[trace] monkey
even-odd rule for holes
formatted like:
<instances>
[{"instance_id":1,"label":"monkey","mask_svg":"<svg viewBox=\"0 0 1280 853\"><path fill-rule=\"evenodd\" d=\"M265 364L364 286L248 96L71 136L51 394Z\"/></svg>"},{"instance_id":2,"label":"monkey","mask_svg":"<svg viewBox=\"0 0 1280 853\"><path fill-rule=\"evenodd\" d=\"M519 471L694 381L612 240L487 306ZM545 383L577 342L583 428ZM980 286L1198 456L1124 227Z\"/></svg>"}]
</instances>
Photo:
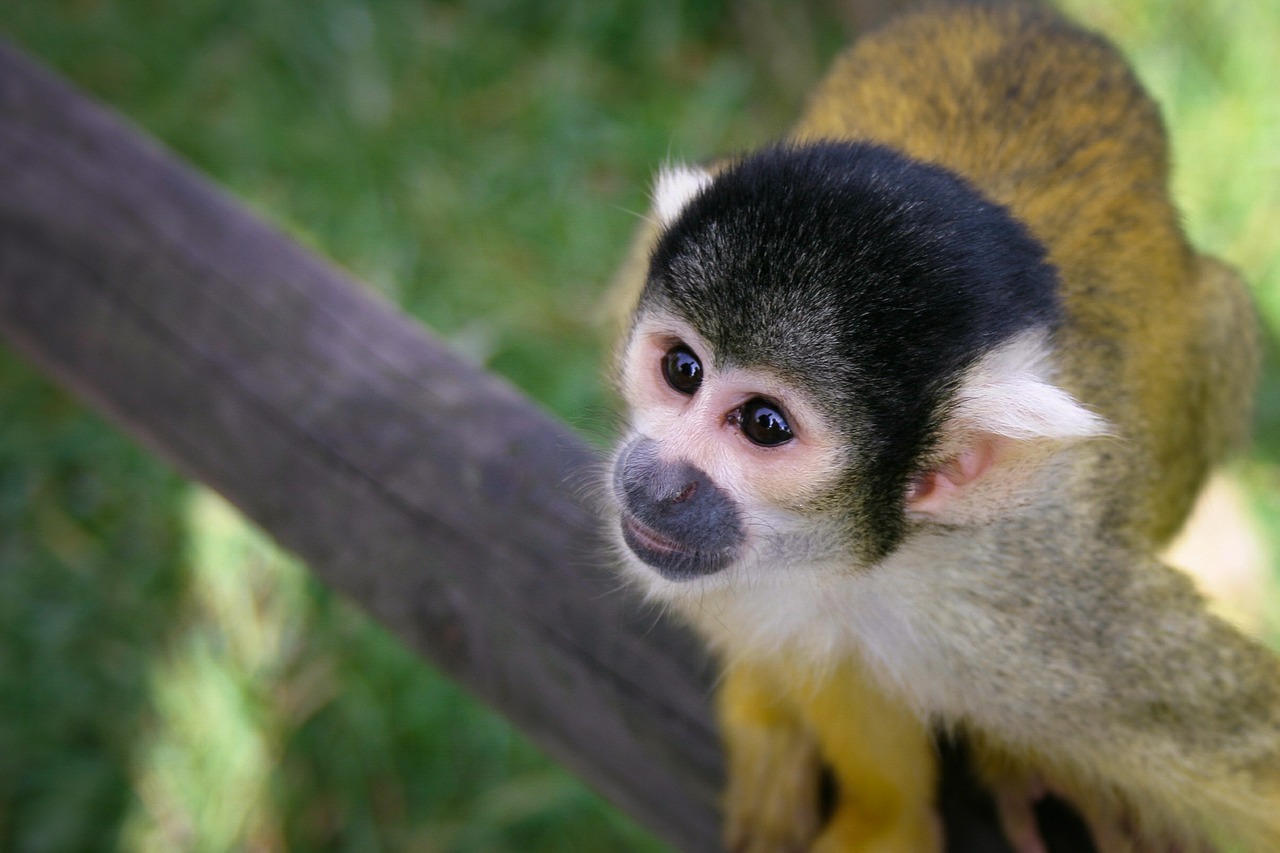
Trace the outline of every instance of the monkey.
<instances>
[{"instance_id":1,"label":"monkey","mask_svg":"<svg viewBox=\"0 0 1280 853\"><path fill-rule=\"evenodd\" d=\"M628 269L628 311L613 373L628 419L608 469L609 521L626 573L648 597L691 621L723 666L716 700L727 757L725 843L732 852L941 850L934 729L966 737L1011 844L1021 853L1045 851L1030 806L1048 791L1078 808L1101 850L1280 850L1280 659L1208 611L1191 582L1156 556L1182 524L1209 470L1247 439L1257 361L1256 321L1247 289L1232 268L1190 247L1168 192L1168 143L1158 109L1112 44L1041 7L973 5L908 13L854 42L815 90L794 130L780 142L709 165L666 165L654 186L652 220Z\"/></svg>"}]
</instances>

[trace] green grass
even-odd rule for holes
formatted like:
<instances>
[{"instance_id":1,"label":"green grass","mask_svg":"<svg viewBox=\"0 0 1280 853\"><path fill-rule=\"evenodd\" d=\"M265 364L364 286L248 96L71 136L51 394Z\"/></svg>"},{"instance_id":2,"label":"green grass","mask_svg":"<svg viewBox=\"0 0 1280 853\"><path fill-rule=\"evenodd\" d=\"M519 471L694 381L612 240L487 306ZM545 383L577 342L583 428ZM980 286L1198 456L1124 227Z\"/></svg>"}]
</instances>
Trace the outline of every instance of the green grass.
<instances>
[{"instance_id":1,"label":"green grass","mask_svg":"<svg viewBox=\"0 0 1280 853\"><path fill-rule=\"evenodd\" d=\"M426 3L419 0L121 0L11 0L0 5L0 31L145 128L256 209L403 305L476 361L505 375L596 440L611 420L601 382L600 297L641 210L651 169L668 157L701 158L751 146L782 133L842 36L827 3L794 4L787 13L752 4L610 0ZM187 485L0 350L0 850L323 850L530 851L652 849L655 843L306 574L207 492ZM1069 0L1071 12L1118 38L1164 106L1174 139L1177 193L1195 241L1239 264L1255 287L1272 340L1280 331L1280 71L1270 53L1280 41L1280 8L1270 3ZM1276 537L1280 506L1280 375L1273 367L1264 386L1260 448L1245 474Z\"/></svg>"}]
</instances>

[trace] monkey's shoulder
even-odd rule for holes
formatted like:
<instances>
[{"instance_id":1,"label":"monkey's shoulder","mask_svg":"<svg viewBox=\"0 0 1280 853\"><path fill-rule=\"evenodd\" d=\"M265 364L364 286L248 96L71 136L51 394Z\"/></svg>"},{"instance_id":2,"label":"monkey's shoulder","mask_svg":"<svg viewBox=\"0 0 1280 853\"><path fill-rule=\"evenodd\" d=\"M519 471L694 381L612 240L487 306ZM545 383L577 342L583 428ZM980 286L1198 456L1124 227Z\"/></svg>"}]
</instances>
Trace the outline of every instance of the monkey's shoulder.
<instances>
[{"instance_id":1,"label":"monkey's shoulder","mask_svg":"<svg viewBox=\"0 0 1280 853\"><path fill-rule=\"evenodd\" d=\"M816 91L794 134L800 139L837 138L873 140L953 170L1001 202L1012 205L1028 195L1081 187L1094 180L1124 191L1152 186L1162 195L1167 181L1166 141L1157 109L1116 48L1103 38L1078 27L1049 10L1018 7L961 6L906 15L862 39L843 55Z\"/></svg>"}]
</instances>

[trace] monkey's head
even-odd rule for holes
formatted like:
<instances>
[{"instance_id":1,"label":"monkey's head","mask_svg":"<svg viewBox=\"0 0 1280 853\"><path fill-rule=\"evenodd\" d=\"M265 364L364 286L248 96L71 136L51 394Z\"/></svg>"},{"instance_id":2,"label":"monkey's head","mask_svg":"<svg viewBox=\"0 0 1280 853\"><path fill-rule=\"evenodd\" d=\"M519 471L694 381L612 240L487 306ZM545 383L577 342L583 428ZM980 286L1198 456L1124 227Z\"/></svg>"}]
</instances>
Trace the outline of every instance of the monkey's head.
<instances>
[{"instance_id":1,"label":"monkey's head","mask_svg":"<svg viewBox=\"0 0 1280 853\"><path fill-rule=\"evenodd\" d=\"M1052 334L1059 317L1056 274L1038 241L1009 214L954 175L873 145L825 143L767 149L714 174L686 167L664 171L654 194L661 229L616 372L632 420L612 466L612 490L628 561L658 592L677 596L692 578L707 584L756 583L797 567L840 572L866 571L902 545L919 524L972 524L1011 499L1000 472L1014 471L1017 448L1059 443L1101 431L1103 423L1052 382Z\"/></svg>"}]
</instances>

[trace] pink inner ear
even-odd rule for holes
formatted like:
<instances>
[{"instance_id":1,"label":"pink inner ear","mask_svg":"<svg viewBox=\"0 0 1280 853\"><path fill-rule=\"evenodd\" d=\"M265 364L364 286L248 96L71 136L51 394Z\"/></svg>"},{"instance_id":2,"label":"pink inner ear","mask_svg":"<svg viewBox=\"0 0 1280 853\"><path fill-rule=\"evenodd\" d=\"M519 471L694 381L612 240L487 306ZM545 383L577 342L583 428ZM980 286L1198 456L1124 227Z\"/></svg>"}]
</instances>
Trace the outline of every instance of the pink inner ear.
<instances>
[{"instance_id":1,"label":"pink inner ear","mask_svg":"<svg viewBox=\"0 0 1280 853\"><path fill-rule=\"evenodd\" d=\"M975 437L964 450L935 469L922 473L912 482L907 498L907 509L916 512L937 513L965 491L968 485L980 479L995 463L999 448L1006 441L995 435L981 435Z\"/></svg>"}]
</instances>

